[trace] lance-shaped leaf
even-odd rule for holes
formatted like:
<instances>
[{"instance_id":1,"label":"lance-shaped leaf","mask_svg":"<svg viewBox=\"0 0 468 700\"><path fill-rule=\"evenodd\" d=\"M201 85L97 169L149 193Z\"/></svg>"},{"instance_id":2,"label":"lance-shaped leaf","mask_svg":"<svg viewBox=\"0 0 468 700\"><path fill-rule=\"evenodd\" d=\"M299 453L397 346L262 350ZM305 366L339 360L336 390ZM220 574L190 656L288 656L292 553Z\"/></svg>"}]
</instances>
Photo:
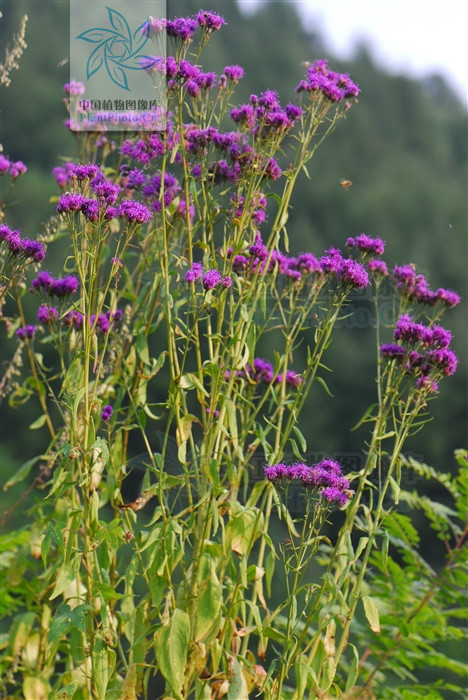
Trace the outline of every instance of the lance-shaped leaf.
<instances>
[{"instance_id":1,"label":"lance-shaped leaf","mask_svg":"<svg viewBox=\"0 0 468 700\"><path fill-rule=\"evenodd\" d=\"M379 613L376 601L372 597L367 595L363 595L362 600L365 614L370 626L372 631L378 634L380 633L380 628Z\"/></svg>"},{"instance_id":2,"label":"lance-shaped leaf","mask_svg":"<svg viewBox=\"0 0 468 700\"><path fill-rule=\"evenodd\" d=\"M184 683L190 628L190 619L186 612L179 609L175 609L168 625L164 626L158 631L155 644L156 657L160 671L166 680L172 692L178 700L182 700L181 690Z\"/></svg>"}]
</instances>

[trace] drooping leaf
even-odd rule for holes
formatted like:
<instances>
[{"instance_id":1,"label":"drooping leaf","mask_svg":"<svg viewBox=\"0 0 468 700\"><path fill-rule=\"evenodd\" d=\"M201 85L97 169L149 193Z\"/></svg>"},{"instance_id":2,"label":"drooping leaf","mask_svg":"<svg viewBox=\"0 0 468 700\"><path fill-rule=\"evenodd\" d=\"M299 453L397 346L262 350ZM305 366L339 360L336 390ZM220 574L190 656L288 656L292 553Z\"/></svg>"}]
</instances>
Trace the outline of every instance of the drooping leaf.
<instances>
[{"instance_id":1,"label":"drooping leaf","mask_svg":"<svg viewBox=\"0 0 468 700\"><path fill-rule=\"evenodd\" d=\"M365 614L370 626L372 631L378 634L380 633L380 624L378 607L375 599L368 595L363 595L362 600Z\"/></svg>"}]
</instances>

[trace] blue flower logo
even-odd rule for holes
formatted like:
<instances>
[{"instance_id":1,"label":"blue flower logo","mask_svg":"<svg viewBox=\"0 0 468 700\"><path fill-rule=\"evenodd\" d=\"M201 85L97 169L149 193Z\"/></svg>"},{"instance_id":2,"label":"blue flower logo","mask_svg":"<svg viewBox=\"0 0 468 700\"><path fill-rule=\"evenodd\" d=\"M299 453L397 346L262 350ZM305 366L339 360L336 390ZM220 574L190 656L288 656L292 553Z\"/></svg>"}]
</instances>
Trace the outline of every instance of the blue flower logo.
<instances>
[{"instance_id":1,"label":"blue flower logo","mask_svg":"<svg viewBox=\"0 0 468 700\"><path fill-rule=\"evenodd\" d=\"M148 19L138 27L132 35L129 25L125 18L120 12L107 7L111 28L96 27L81 33L76 38L97 45L90 54L87 63L87 81L104 66L110 78L115 84L124 89L130 91L125 70L140 70L148 67L157 60L141 52L149 37L150 26Z\"/></svg>"}]
</instances>

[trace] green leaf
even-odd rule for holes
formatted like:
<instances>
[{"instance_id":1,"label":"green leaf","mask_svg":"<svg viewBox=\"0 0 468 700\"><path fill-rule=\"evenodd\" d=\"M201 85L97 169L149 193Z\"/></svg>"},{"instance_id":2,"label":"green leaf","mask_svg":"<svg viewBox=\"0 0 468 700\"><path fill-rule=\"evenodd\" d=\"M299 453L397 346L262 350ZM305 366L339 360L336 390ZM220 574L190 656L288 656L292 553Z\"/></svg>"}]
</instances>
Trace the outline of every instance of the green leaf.
<instances>
[{"instance_id":1,"label":"green leaf","mask_svg":"<svg viewBox=\"0 0 468 700\"><path fill-rule=\"evenodd\" d=\"M29 427L30 430L35 430L41 428L46 422L46 414L43 414L37 418Z\"/></svg>"},{"instance_id":2,"label":"green leaf","mask_svg":"<svg viewBox=\"0 0 468 700\"><path fill-rule=\"evenodd\" d=\"M243 673L242 668L236 657L232 656L228 656L228 673L229 687L227 696L227 700L248 700L248 688L246 679Z\"/></svg>"},{"instance_id":3,"label":"green leaf","mask_svg":"<svg viewBox=\"0 0 468 700\"><path fill-rule=\"evenodd\" d=\"M179 700L184 700L181 692L185 678L185 671L190 631L190 619L186 612L176 608L168 624L159 629L155 642L156 657L160 671L166 680L170 687L171 691Z\"/></svg>"},{"instance_id":4,"label":"green leaf","mask_svg":"<svg viewBox=\"0 0 468 700\"><path fill-rule=\"evenodd\" d=\"M346 680L345 692L349 692L354 688L359 672L359 655L355 645L349 644L353 652L354 656L349 668L347 682Z\"/></svg>"},{"instance_id":5,"label":"green leaf","mask_svg":"<svg viewBox=\"0 0 468 700\"><path fill-rule=\"evenodd\" d=\"M316 380L324 389L328 396L329 396L332 398L334 398L334 396L329 389L325 381L322 377L318 376L317 375Z\"/></svg>"},{"instance_id":6,"label":"green leaf","mask_svg":"<svg viewBox=\"0 0 468 700\"><path fill-rule=\"evenodd\" d=\"M301 447L301 448L305 453L307 450L307 443L305 438L302 433L297 426L293 426L293 429L296 435L299 440Z\"/></svg>"},{"instance_id":7,"label":"green leaf","mask_svg":"<svg viewBox=\"0 0 468 700\"><path fill-rule=\"evenodd\" d=\"M216 635L219 627L219 621L218 616L221 608L222 598L222 588L218 578L215 572L215 562L209 554L204 554L201 560L198 575L199 579L197 601L197 614L195 626L195 633L194 637L195 641L209 643L211 635Z\"/></svg>"},{"instance_id":8,"label":"green leaf","mask_svg":"<svg viewBox=\"0 0 468 700\"><path fill-rule=\"evenodd\" d=\"M372 631L378 634L380 633L380 628L379 613L377 605L376 600L370 596L366 595L362 595L362 600L365 614L370 626Z\"/></svg>"},{"instance_id":9,"label":"green leaf","mask_svg":"<svg viewBox=\"0 0 468 700\"><path fill-rule=\"evenodd\" d=\"M187 373L180 378L180 388L186 389L190 389L197 388L204 396L208 397L209 395L207 391L202 384L196 375L192 373Z\"/></svg>"},{"instance_id":10,"label":"green leaf","mask_svg":"<svg viewBox=\"0 0 468 700\"><path fill-rule=\"evenodd\" d=\"M75 581L78 575L82 554L77 552L71 560L64 563L59 570L57 580L53 591L49 599L52 600L65 591L71 583Z\"/></svg>"},{"instance_id":11,"label":"green leaf","mask_svg":"<svg viewBox=\"0 0 468 700\"><path fill-rule=\"evenodd\" d=\"M6 491L12 486L26 478L34 464L42 458L42 454L24 463L18 470L6 483L3 487L3 490Z\"/></svg>"}]
</instances>

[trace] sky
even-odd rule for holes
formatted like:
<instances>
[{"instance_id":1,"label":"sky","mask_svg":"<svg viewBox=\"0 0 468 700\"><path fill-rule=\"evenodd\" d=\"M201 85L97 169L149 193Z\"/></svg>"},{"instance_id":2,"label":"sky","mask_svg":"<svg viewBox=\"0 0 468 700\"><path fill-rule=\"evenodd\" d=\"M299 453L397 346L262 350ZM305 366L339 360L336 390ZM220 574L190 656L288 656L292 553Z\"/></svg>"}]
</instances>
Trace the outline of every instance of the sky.
<instances>
[{"instance_id":1,"label":"sky","mask_svg":"<svg viewBox=\"0 0 468 700\"><path fill-rule=\"evenodd\" d=\"M323 35L326 47L340 58L345 59L351 56L357 41L365 41L377 63L393 72L406 72L410 77L423 78L435 72L442 74L464 103L468 103L468 0L344 0L290 0L298 9L305 22L313 29L318 29ZM264 0L239 0L241 5L247 11L252 10Z\"/></svg>"}]
</instances>

